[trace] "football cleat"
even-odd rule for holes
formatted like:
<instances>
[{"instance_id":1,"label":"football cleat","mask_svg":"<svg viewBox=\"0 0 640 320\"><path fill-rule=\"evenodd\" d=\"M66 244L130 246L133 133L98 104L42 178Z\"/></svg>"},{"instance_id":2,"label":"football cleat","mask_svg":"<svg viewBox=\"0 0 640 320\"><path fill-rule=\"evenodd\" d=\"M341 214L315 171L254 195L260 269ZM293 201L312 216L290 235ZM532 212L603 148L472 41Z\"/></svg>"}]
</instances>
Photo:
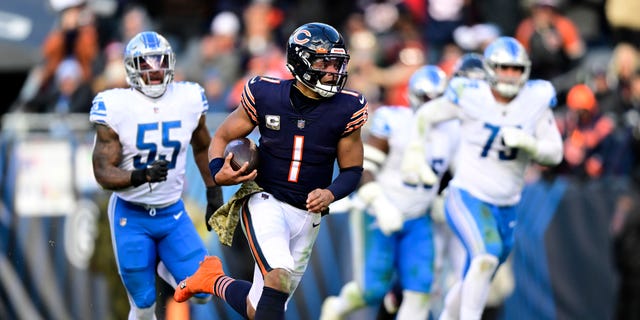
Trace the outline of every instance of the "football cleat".
<instances>
[{"instance_id":1,"label":"football cleat","mask_svg":"<svg viewBox=\"0 0 640 320\"><path fill-rule=\"evenodd\" d=\"M174 293L174 299L178 302L184 302L196 294L203 293L214 294L214 284L218 278L225 275L223 270L222 263L218 257L214 256L207 256L200 264L200 265L196 272L179 283Z\"/></svg>"}]
</instances>

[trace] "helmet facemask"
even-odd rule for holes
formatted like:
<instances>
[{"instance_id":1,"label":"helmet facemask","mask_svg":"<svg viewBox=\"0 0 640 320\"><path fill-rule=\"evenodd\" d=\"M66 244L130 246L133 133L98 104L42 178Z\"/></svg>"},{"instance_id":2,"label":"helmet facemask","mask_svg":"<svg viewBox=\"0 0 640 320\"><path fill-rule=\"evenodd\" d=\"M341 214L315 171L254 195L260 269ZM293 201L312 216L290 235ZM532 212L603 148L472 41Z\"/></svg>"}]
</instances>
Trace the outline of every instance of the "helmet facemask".
<instances>
[{"instance_id":1,"label":"helmet facemask","mask_svg":"<svg viewBox=\"0 0 640 320\"><path fill-rule=\"evenodd\" d=\"M346 54L318 54L312 53L306 50L300 50L298 54L300 61L304 63L304 68L298 68L301 72L294 72L295 69L289 64L287 65L298 81L302 82L307 87L321 96L327 98L332 96L341 91L345 85L348 77L347 68L350 57ZM334 75L333 80L327 83L323 83L322 80L328 73Z\"/></svg>"},{"instance_id":2,"label":"helmet facemask","mask_svg":"<svg viewBox=\"0 0 640 320\"><path fill-rule=\"evenodd\" d=\"M149 32L145 32L133 38L127 46L125 54L125 67L127 74L127 81L129 85L150 97L155 98L162 96L165 92L168 84L173 80L175 65L175 56L171 48L166 40L157 34ZM149 34L155 34L157 38L151 42Z\"/></svg>"}]
</instances>

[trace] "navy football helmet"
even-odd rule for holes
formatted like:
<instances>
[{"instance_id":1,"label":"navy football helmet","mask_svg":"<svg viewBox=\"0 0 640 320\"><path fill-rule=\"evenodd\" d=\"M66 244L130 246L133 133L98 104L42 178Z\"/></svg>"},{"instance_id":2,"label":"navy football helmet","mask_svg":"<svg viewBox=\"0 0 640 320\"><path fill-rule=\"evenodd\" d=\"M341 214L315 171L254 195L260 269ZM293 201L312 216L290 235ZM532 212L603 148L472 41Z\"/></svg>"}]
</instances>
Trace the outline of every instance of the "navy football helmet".
<instances>
[{"instance_id":1,"label":"navy football helmet","mask_svg":"<svg viewBox=\"0 0 640 320\"><path fill-rule=\"evenodd\" d=\"M483 61L483 57L476 53L467 53L460 57L456 63L453 74L454 77L461 77L479 80L486 80L486 72L484 68Z\"/></svg>"},{"instance_id":2,"label":"navy football helmet","mask_svg":"<svg viewBox=\"0 0 640 320\"><path fill-rule=\"evenodd\" d=\"M521 87L525 84L529 77L531 66L531 62L524 48L515 38L503 36L498 38L488 45L484 52L484 64L487 75L487 79L489 83L497 92L506 97L513 97L518 93ZM521 69L522 73L520 77L516 79L510 79L497 76L496 69L500 67L516 67Z\"/></svg>"},{"instance_id":3,"label":"navy football helmet","mask_svg":"<svg viewBox=\"0 0 640 320\"><path fill-rule=\"evenodd\" d=\"M440 68L434 65L426 65L415 71L409 80L408 87L408 97L412 108L416 109L425 103L442 95L446 88L448 82L446 73Z\"/></svg>"},{"instance_id":4,"label":"navy football helmet","mask_svg":"<svg viewBox=\"0 0 640 320\"><path fill-rule=\"evenodd\" d=\"M297 80L315 92L324 97L330 97L341 91L346 84L347 76L347 69L349 58L344 39L336 29L326 24L316 22L302 25L293 32L288 41L287 48L287 67ZM331 72L314 68L313 65L321 59L325 64L329 63L335 66L336 72ZM336 75L335 80L331 83L321 83L321 78L328 73Z\"/></svg>"},{"instance_id":5,"label":"navy football helmet","mask_svg":"<svg viewBox=\"0 0 640 320\"><path fill-rule=\"evenodd\" d=\"M140 91L149 97L156 98L164 94L166 90L167 85L173 80L175 67L175 55L168 41L156 32L141 32L132 38L126 46L124 56L124 61L127 77L127 81L130 86Z\"/></svg>"}]
</instances>

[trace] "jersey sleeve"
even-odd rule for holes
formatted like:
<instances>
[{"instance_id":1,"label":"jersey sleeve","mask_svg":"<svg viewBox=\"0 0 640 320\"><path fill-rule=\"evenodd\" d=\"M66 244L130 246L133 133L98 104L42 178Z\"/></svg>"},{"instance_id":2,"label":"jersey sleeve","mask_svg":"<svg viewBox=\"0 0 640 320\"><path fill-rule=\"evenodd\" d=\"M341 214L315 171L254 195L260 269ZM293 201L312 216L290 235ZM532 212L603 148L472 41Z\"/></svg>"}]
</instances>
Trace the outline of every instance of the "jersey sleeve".
<instances>
[{"instance_id":1,"label":"jersey sleeve","mask_svg":"<svg viewBox=\"0 0 640 320\"><path fill-rule=\"evenodd\" d=\"M104 92L97 94L94 98L92 102L92 106L90 111L90 115L89 119L91 123L104 125L111 126L112 119L111 119L109 111L107 107L106 98Z\"/></svg>"},{"instance_id":2,"label":"jersey sleeve","mask_svg":"<svg viewBox=\"0 0 640 320\"><path fill-rule=\"evenodd\" d=\"M557 97L555 89L552 84L548 81L544 80L531 80L526 84L534 90L535 97L540 97L538 98L543 100L541 101L545 109L549 108L552 109L557 106Z\"/></svg>"},{"instance_id":3,"label":"jersey sleeve","mask_svg":"<svg viewBox=\"0 0 640 320\"><path fill-rule=\"evenodd\" d=\"M466 79L458 77L453 77L450 81L445 91L444 95L448 100L457 105L459 101L461 95L466 85Z\"/></svg>"},{"instance_id":4,"label":"jersey sleeve","mask_svg":"<svg viewBox=\"0 0 640 320\"><path fill-rule=\"evenodd\" d=\"M254 125L258 125L258 114L256 108L256 103L255 98L252 92L252 85L258 81L260 77L255 77L246 82L241 95L241 100L240 104L247 114Z\"/></svg>"},{"instance_id":5,"label":"jersey sleeve","mask_svg":"<svg viewBox=\"0 0 640 320\"><path fill-rule=\"evenodd\" d=\"M200 94L201 104L202 109L201 114L205 114L207 113L209 109L209 105L208 100L205 93L204 88L198 84L194 83L194 84L198 89Z\"/></svg>"},{"instance_id":6,"label":"jersey sleeve","mask_svg":"<svg viewBox=\"0 0 640 320\"><path fill-rule=\"evenodd\" d=\"M342 137L347 136L353 132L359 129L367 122L368 118L368 103L363 95L359 94L357 100L356 108L357 110L353 112L343 132Z\"/></svg>"}]
</instances>

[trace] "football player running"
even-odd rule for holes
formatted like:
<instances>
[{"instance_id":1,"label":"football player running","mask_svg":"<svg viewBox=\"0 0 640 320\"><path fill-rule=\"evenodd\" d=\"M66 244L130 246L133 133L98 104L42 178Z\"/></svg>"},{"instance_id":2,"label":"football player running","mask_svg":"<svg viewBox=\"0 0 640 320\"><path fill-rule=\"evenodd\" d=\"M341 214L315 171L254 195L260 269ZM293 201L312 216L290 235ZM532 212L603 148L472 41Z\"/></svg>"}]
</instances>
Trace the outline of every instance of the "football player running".
<instances>
[{"instance_id":1,"label":"football player running","mask_svg":"<svg viewBox=\"0 0 640 320\"><path fill-rule=\"evenodd\" d=\"M528 80L531 63L522 45L510 37L500 37L492 42L484 51L484 64L487 75L487 81L459 77L452 79L445 95L453 104L443 104L433 108L424 108L419 111L411 143L412 147L403 160L403 170L411 182L417 176L416 172L430 170L419 159L424 156L424 150L419 147L433 124L446 119L457 118L461 120L460 144L456 154L455 171L445 202L445 213L448 223L465 248L467 260L463 278L449 290L440 319L480 319L486 302L491 280L497 267L508 257L514 242L513 232L517 224L515 206L520 199L524 183L525 169L531 160L544 165L556 165L562 160L562 142L551 109L556 103L556 94L552 84L543 80Z\"/></svg>"},{"instance_id":2,"label":"football player running","mask_svg":"<svg viewBox=\"0 0 640 320\"><path fill-rule=\"evenodd\" d=\"M417 70L409 80L408 93L411 106L382 106L373 114L371 128L364 149L364 165L365 171L361 184L352 201L364 207L366 212L353 228L358 247L363 249L363 257L354 257L354 265L363 267L354 269L354 280L344 285L339 295L326 298L322 307L320 320L342 319L349 313L362 307L379 305L394 283L398 281L402 290L402 303L399 308L397 319L427 319L429 312L429 295L433 279L434 248L431 218L428 211L431 202L438 192L438 180L446 170L457 143L458 121L441 122L430 132L431 144L422 159L437 173L435 180L428 183L410 184L403 182L400 167L402 156L412 129L410 125L416 109L422 104L435 102L444 93L448 80L445 73L438 66L426 65Z\"/></svg>"},{"instance_id":3,"label":"football player running","mask_svg":"<svg viewBox=\"0 0 640 320\"><path fill-rule=\"evenodd\" d=\"M108 206L108 213L114 252L120 276L129 298L130 308L128 319L155 319L156 273L173 287L195 271L207 251L190 218L181 199L183 191L187 156L187 145L191 144L194 158L207 188L208 211L213 211L222 205L222 193L209 174L207 151L211 137L206 125L207 100L202 89L198 84L186 82L173 83L175 55L167 40L156 32L142 32L132 38L126 46L124 60L129 88L108 90L97 94L93 101L89 119L96 126L96 136L92 159L95 178L102 187L113 191ZM195 302L206 302L212 296L202 293Z\"/></svg>"},{"instance_id":4,"label":"football player running","mask_svg":"<svg viewBox=\"0 0 640 320\"><path fill-rule=\"evenodd\" d=\"M295 30L289 38L287 48L287 66L295 79L285 80L258 76L251 79L245 84L240 106L228 116L215 133L209 151L211 174L218 185L232 185L254 179L261 190L247 197L240 211L240 224L245 234L255 261L253 283L230 278L224 274L221 262L217 257L207 257L196 273L181 283L174 296L177 301L183 301L195 293L202 292L212 293L223 299L243 317L251 319L283 319L287 303L298 285L310 259L313 245L317 237L322 214L327 212L329 204L352 193L362 177L363 149L361 130L367 119L367 102L361 94L343 88L346 82L349 57L344 39L336 29L323 23L308 23ZM230 165L231 154L223 159L223 151L228 141L248 135L257 125L260 134L259 147L260 162L257 170L245 173L248 163L235 172ZM341 171L332 182L334 163L337 159Z\"/></svg>"}]
</instances>

